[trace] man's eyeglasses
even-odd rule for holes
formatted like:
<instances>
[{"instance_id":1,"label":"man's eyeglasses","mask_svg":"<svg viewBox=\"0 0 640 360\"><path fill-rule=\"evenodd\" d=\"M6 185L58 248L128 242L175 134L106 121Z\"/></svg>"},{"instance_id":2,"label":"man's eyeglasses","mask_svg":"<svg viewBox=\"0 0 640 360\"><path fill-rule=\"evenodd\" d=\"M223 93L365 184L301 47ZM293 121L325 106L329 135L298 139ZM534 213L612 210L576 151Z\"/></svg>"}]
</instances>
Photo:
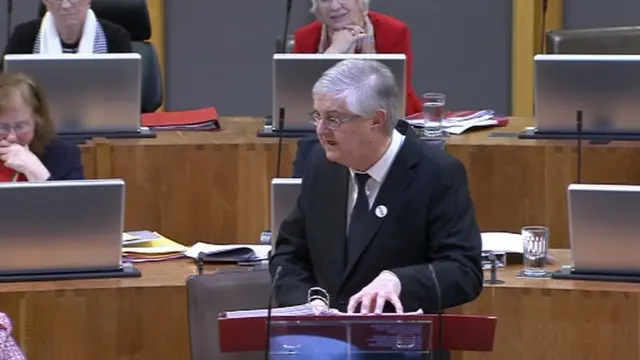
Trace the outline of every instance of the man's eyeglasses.
<instances>
[{"instance_id":1,"label":"man's eyeglasses","mask_svg":"<svg viewBox=\"0 0 640 360\"><path fill-rule=\"evenodd\" d=\"M352 115L341 119L331 116L324 117L320 115L317 111L310 112L310 120L313 125L318 126L321 121L324 121L325 124L329 129L336 130L343 124L346 122L359 118L360 116L356 115Z\"/></svg>"},{"instance_id":2,"label":"man's eyeglasses","mask_svg":"<svg viewBox=\"0 0 640 360\"><path fill-rule=\"evenodd\" d=\"M6 137L13 129L16 134L24 134L29 132L33 130L33 125L31 122L23 121L24 122L19 122L15 124L4 123L0 123L0 137Z\"/></svg>"}]
</instances>

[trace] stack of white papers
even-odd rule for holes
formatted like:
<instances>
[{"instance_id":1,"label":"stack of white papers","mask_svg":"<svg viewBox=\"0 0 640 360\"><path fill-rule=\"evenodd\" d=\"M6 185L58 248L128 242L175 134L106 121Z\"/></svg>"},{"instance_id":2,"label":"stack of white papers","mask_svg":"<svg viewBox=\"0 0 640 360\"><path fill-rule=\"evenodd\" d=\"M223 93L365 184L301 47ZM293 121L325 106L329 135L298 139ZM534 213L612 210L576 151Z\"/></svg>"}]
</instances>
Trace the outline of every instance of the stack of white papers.
<instances>
[{"instance_id":1,"label":"stack of white papers","mask_svg":"<svg viewBox=\"0 0 640 360\"><path fill-rule=\"evenodd\" d=\"M272 309L271 316L308 316L331 315L351 316L356 315L362 315L358 313L345 313L341 312L336 309L316 309L312 304L304 304L295 306L275 308ZM227 312L226 315L227 318L243 318L264 317L268 316L268 309L259 309L257 310L247 310ZM384 313L379 315L385 316L394 315L419 315L424 313L421 309L415 312L399 314L397 313Z\"/></svg>"},{"instance_id":2,"label":"stack of white papers","mask_svg":"<svg viewBox=\"0 0 640 360\"><path fill-rule=\"evenodd\" d=\"M505 126L508 122L508 118L496 117L493 110L482 110L480 111L464 111L450 112L442 122L443 130L450 134L459 135L468 130L474 127ZM417 114L407 119L407 120L413 127L420 128L424 127L424 119L421 114Z\"/></svg>"},{"instance_id":3,"label":"stack of white papers","mask_svg":"<svg viewBox=\"0 0 640 360\"><path fill-rule=\"evenodd\" d=\"M507 253L512 253L523 254L523 242L521 234L502 232L486 232L481 234L482 242L482 252Z\"/></svg>"}]
</instances>

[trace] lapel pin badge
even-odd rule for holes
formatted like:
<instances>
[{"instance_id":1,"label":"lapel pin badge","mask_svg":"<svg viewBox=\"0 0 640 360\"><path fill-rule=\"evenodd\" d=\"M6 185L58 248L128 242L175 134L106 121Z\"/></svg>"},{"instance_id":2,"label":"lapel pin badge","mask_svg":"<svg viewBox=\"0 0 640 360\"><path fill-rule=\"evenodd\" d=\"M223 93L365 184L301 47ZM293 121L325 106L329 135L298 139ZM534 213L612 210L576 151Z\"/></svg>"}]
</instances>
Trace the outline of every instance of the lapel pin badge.
<instances>
[{"instance_id":1,"label":"lapel pin badge","mask_svg":"<svg viewBox=\"0 0 640 360\"><path fill-rule=\"evenodd\" d=\"M375 212L376 216L380 218L384 218L387 214L387 208L383 205L379 205L381 206L376 207Z\"/></svg>"}]
</instances>

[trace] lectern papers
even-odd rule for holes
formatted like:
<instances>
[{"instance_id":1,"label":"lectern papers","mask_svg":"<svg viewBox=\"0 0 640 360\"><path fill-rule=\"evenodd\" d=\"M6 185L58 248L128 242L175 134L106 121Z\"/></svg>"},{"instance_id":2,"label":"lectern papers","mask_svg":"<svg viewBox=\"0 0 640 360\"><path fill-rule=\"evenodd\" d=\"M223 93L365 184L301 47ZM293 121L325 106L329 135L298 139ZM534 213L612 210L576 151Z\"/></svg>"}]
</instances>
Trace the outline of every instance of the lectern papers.
<instances>
[{"instance_id":1,"label":"lectern papers","mask_svg":"<svg viewBox=\"0 0 640 360\"><path fill-rule=\"evenodd\" d=\"M271 316L275 317L284 316L314 316L329 315L352 316L356 315L360 316L363 314L355 313L353 314L340 312L336 309L321 309L323 308L316 309L312 304L303 304L301 305L287 307L273 308L272 311ZM230 319L247 318L254 318L265 317L269 314L267 309L260 309L256 310L247 310L226 312L226 318ZM419 315L424 313L421 309L415 312L401 314L395 313L387 313L379 314L382 316L387 316L391 315L395 316L408 315Z\"/></svg>"}]
</instances>

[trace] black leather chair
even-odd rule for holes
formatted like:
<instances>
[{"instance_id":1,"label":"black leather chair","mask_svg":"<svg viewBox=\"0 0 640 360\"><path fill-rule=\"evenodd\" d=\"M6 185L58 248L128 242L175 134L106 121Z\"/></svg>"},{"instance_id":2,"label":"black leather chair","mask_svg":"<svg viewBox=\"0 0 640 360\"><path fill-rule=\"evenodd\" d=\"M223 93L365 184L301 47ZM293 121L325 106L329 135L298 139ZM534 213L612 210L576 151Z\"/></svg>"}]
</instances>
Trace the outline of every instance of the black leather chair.
<instances>
[{"instance_id":1,"label":"black leather chair","mask_svg":"<svg viewBox=\"0 0 640 360\"><path fill-rule=\"evenodd\" d=\"M239 310L266 309L269 305L268 301L271 287L271 278L268 269L258 269L243 268L224 272L192 276L187 279L187 294L189 330L192 360L264 360L264 352L221 353L217 322L219 313Z\"/></svg>"},{"instance_id":2,"label":"black leather chair","mask_svg":"<svg viewBox=\"0 0 640 360\"><path fill-rule=\"evenodd\" d=\"M123 27L129 32L131 37L133 50L141 55L142 59L142 94L141 111L144 113L150 113L155 111L162 105L163 99L163 90L161 72L157 53L154 45L149 42L152 32L151 23L146 0L92 0L92 8L98 18L110 21ZM44 5L40 2L39 13L40 17L44 16L46 9Z\"/></svg>"},{"instance_id":3,"label":"black leather chair","mask_svg":"<svg viewBox=\"0 0 640 360\"><path fill-rule=\"evenodd\" d=\"M640 54L640 26L632 27L617 27L571 30L559 30L547 32L546 36L547 44L546 51L550 54Z\"/></svg>"}]
</instances>

